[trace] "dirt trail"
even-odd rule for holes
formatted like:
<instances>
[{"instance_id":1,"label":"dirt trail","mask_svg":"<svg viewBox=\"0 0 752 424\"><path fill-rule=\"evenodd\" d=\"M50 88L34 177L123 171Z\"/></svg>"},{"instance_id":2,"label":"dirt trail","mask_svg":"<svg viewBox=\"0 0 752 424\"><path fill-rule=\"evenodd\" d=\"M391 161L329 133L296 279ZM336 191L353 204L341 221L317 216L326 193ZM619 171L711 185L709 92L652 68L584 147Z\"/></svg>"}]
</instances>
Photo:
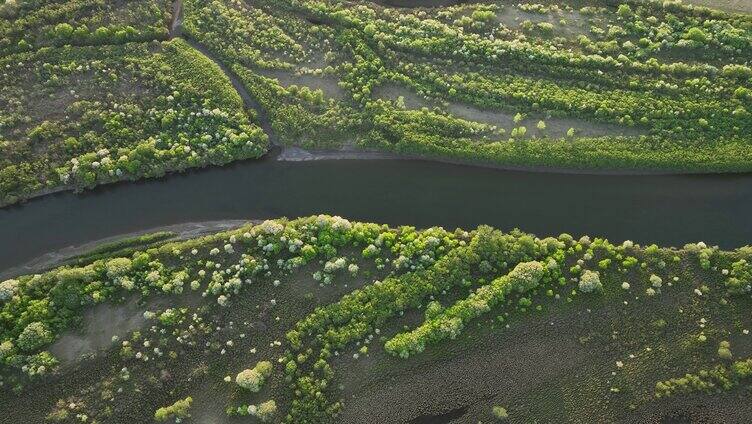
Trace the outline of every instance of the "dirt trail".
<instances>
[{"instance_id":1,"label":"dirt trail","mask_svg":"<svg viewBox=\"0 0 752 424\"><path fill-rule=\"evenodd\" d=\"M237 75L222 62L215 57L211 51L194 39L184 35L182 29L184 10L182 0L174 0L172 7L172 18L169 29L170 39L178 37L182 38L192 47L197 50L217 65L228 78L242 99L246 109L252 109L257 112L258 120L261 127L268 136L271 145L276 146L280 145L278 138L275 134L270 120L266 111L258 102L247 90Z\"/></svg>"},{"instance_id":2,"label":"dirt trail","mask_svg":"<svg viewBox=\"0 0 752 424\"><path fill-rule=\"evenodd\" d=\"M188 44L218 65L223 72L230 80L233 86L243 100L244 104L246 108L255 110L257 114L260 126L269 137L270 144L276 147L280 145L279 141L273 130L271 122L266 111L247 90L237 75L219 60L215 58L207 48L191 38L182 37Z\"/></svg>"},{"instance_id":3,"label":"dirt trail","mask_svg":"<svg viewBox=\"0 0 752 424\"><path fill-rule=\"evenodd\" d=\"M168 30L170 39L182 36L183 7L182 0L175 0L172 5L172 19Z\"/></svg>"}]
</instances>

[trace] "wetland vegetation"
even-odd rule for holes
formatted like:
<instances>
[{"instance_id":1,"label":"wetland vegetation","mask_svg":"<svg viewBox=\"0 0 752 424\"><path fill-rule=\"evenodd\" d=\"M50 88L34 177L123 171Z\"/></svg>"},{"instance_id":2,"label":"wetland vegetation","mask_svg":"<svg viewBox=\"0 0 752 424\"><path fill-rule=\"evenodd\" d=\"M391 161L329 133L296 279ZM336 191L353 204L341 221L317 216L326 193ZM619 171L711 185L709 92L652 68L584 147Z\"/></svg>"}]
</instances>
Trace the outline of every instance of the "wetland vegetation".
<instances>
[{"instance_id":1,"label":"wetland vegetation","mask_svg":"<svg viewBox=\"0 0 752 424\"><path fill-rule=\"evenodd\" d=\"M0 0L0 422L19 423L474 423L640 423L749 422L752 412L752 253L746 219L752 207L749 183L752 161L752 18L747 2L656 0L373 0ZM83 196L53 192L85 190L112 183L121 184ZM184 176L134 183L190 170Z\"/></svg>"},{"instance_id":2,"label":"wetland vegetation","mask_svg":"<svg viewBox=\"0 0 752 424\"><path fill-rule=\"evenodd\" d=\"M203 0L106 2L86 0L67 1L6 0L0 11L0 107L0 203L7 204L56 190L88 188L110 182L160 176L170 172L263 156L271 143L314 149L387 152L399 155L507 167L654 172L750 172L752 20L747 14L686 5L679 2L583 0L565 4L548 0L540 3L484 2L408 2L404 4L302 0Z\"/></svg>"},{"instance_id":3,"label":"wetland vegetation","mask_svg":"<svg viewBox=\"0 0 752 424\"><path fill-rule=\"evenodd\" d=\"M750 412L742 400L750 388L752 251L747 247L727 252L698 242L675 249L567 235L540 238L516 230L506 233L484 226L468 231L361 223L324 215L291 220L271 220L197 238L163 243L159 234L133 252L117 248L41 274L19 276L0 283L3 410L9 422L144 422L181 418L186 422L242 422L251 418L264 422L490 422L503 411L511 422L629 422L667 419L678 413L737 422Z\"/></svg>"}]
</instances>

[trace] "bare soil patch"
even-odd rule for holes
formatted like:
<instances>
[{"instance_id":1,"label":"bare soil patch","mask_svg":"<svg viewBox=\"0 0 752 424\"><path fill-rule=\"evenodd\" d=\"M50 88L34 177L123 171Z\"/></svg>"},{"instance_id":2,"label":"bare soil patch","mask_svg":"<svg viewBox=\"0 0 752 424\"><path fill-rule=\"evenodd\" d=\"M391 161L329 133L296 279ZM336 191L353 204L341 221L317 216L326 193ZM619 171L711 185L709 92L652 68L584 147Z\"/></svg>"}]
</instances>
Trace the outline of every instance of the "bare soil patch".
<instances>
[{"instance_id":1,"label":"bare soil patch","mask_svg":"<svg viewBox=\"0 0 752 424\"><path fill-rule=\"evenodd\" d=\"M345 98L345 91L339 86L336 78L328 75L317 76L312 74L300 73L285 70L269 69L264 69L257 72L267 77L277 79L282 86L287 87L294 85L301 87L305 86L314 90L320 90L324 93L325 97L341 100Z\"/></svg>"},{"instance_id":2,"label":"bare soil patch","mask_svg":"<svg viewBox=\"0 0 752 424\"><path fill-rule=\"evenodd\" d=\"M527 130L527 137L541 138L545 137L554 138L562 138L566 136L570 128L574 128L577 136L594 137L610 135L635 136L646 133L638 128L621 126L605 123L600 123L574 118L563 118L540 115L529 115L516 125L514 121L514 114L507 113L500 111L484 110L468 105L456 103L449 103L447 109L451 114L464 119L490 124L504 129L509 133L514 126L525 126ZM537 123L542 120L545 124L545 129L541 130L537 128Z\"/></svg>"}]
</instances>

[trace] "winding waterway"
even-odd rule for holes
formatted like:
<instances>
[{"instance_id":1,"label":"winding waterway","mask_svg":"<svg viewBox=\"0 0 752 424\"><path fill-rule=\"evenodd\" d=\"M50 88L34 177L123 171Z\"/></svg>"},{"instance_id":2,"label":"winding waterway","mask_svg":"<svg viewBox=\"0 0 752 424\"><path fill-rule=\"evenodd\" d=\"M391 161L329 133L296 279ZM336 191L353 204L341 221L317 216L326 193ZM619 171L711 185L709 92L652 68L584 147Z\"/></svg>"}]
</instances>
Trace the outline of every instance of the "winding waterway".
<instances>
[{"instance_id":1,"label":"winding waterway","mask_svg":"<svg viewBox=\"0 0 752 424\"><path fill-rule=\"evenodd\" d=\"M322 213L337 214L351 219L399 225L434 226L473 228L478 225L487 224L506 230L516 227L542 236L568 233L607 237L614 242L629 239L639 242L678 246L699 240L729 248L747 245L752 239L752 175L702 176L657 176L583 175L508 171L414 160L325 160L305 162L283 162L271 156L261 160L241 162L227 167L206 169L149 181L111 185L81 194L59 193L36 199L24 204L0 210L0 273L48 252L104 238L173 224L234 219L258 219L284 216L293 217Z\"/></svg>"}]
</instances>

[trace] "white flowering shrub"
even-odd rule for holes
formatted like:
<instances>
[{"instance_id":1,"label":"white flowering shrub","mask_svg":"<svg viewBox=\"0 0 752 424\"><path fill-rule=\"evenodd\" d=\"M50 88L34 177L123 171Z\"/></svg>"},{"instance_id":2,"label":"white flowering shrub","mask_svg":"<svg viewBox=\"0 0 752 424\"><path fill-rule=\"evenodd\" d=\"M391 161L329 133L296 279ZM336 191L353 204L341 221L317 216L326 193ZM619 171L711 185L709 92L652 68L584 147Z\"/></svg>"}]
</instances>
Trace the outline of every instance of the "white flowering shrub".
<instances>
[{"instance_id":1,"label":"white flowering shrub","mask_svg":"<svg viewBox=\"0 0 752 424\"><path fill-rule=\"evenodd\" d=\"M26 364L21 368L30 376L36 376L45 374L57 366L58 360L53 355L46 351L43 351L36 354L28 356L26 359Z\"/></svg>"},{"instance_id":2,"label":"white flowering shrub","mask_svg":"<svg viewBox=\"0 0 752 424\"><path fill-rule=\"evenodd\" d=\"M662 286L662 278L654 274L652 274L649 278L649 280L653 288L661 288Z\"/></svg>"},{"instance_id":3,"label":"white flowering shrub","mask_svg":"<svg viewBox=\"0 0 752 424\"><path fill-rule=\"evenodd\" d=\"M316 217L316 224L319 228L323 228L330 227L333 231L343 233L350 231L353 225L348 220L338 216L320 215Z\"/></svg>"},{"instance_id":4,"label":"white flowering shrub","mask_svg":"<svg viewBox=\"0 0 752 424\"><path fill-rule=\"evenodd\" d=\"M326 262L324 266L324 272L329 273L335 273L345 268L347 264L347 260L343 257L339 257Z\"/></svg>"},{"instance_id":5,"label":"white flowering shrub","mask_svg":"<svg viewBox=\"0 0 752 424\"><path fill-rule=\"evenodd\" d=\"M278 222L273 220L266 220L254 228L262 234L271 235L277 235L283 232L284 226Z\"/></svg>"},{"instance_id":6,"label":"white flowering shrub","mask_svg":"<svg viewBox=\"0 0 752 424\"><path fill-rule=\"evenodd\" d=\"M124 276L117 279L119 283L124 289L128 291L132 291L136 286L136 284L134 280L126 276Z\"/></svg>"},{"instance_id":7,"label":"white flowering shrub","mask_svg":"<svg viewBox=\"0 0 752 424\"><path fill-rule=\"evenodd\" d=\"M255 416L262 422L270 422L273 418L277 411L277 406L275 400L269 400L260 404L259 404L255 411Z\"/></svg>"},{"instance_id":8,"label":"white flowering shrub","mask_svg":"<svg viewBox=\"0 0 752 424\"><path fill-rule=\"evenodd\" d=\"M271 374L273 367L271 363L267 361L261 361L252 369L246 369L237 374L235 381L237 385L244 389L254 392L258 392L263 385L265 381Z\"/></svg>"},{"instance_id":9,"label":"white flowering shrub","mask_svg":"<svg viewBox=\"0 0 752 424\"><path fill-rule=\"evenodd\" d=\"M121 277L127 274L131 270L132 262L129 258L115 258L106 262L105 266L107 275L111 279L116 280Z\"/></svg>"},{"instance_id":10,"label":"white flowering shrub","mask_svg":"<svg viewBox=\"0 0 752 424\"><path fill-rule=\"evenodd\" d=\"M600 275L597 271L585 270L581 276L578 286L580 291L584 293L589 293L602 290L602 284L600 280Z\"/></svg>"},{"instance_id":11,"label":"white flowering shrub","mask_svg":"<svg viewBox=\"0 0 752 424\"><path fill-rule=\"evenodd\" d=\"M0 302L6 301L11 299L17 292L19 287L19 281L14 279L10 279L2 282L0 282Z\"/></svg>"},{"instance_id":12,"label":"white flowering shrub","mask_svg":"<svg viewBox=\"0 0 752 424\"><path fill-rule=\"evenodd\" d=\"M291 253L295 253L299 251L300 251L304 244L303 240L297 239L293 239L288 241L288 251Z\"/></svg>"},{"instance_id":13,"label":"white flowering shrub","mask_svg":"<svg viewBox=\"0 0 752 424\"><path fill-rule=\"evenodd\" d=\"M410 259L402 254L393 261L393 267L398 270L401 270L406 269L410 267Z\"/></svg>"},{"instance_id":14,"label":"white flowering shrub","mask_svg":"<svg viewBox=\"0 0 752 424\"><path fill-rule=\"evenodd\" d=\"M246 369L237 374L235 380L236 384L242 388L255 392L259 391L261 386L263 382L263 377L259 373L252 369Z\"/></svg>"},{"instance_id":15,"label":"white flowering shrub","mask_svg":"<svg viewBox=\"0 0 752 424\"><path fill-rule=\"evenodd\" d=\"M363 258L370 258L375 257L381 253L381 249L380 249L376 246L373 244L369 244L364 250L363 248L362 254Z\"/></svg>"},{"instance_id":16,"label":"white flowering shrub","mask_svg":"<svg viewBox=\"0 0 752 424\"><path fill-rule=\"evenodd\" d=\"M163 325L168 326L174 326L180 323L183 318L187 312L187 308L168 308L159 315L159 320Z\"/></svg>"},{"instance_id":17,"label":"white flowering shrub","mask_svg":"<svg viewBox=\"0 0 752 424\"><path fill-rule=\"evenodd\" d=\"M53 336L45 324L41 322L32 322L25 327L16 340L16 344L19 349L24 352L31 352L49 343L53 340Z\"/></svg>"},{"instance_id":18,"label":"white flowering shrub","mask_svg":"<svg viewBox=\"0 0 752 424\"><path fill-rule=\"evenodd\" d=\"M540 281L545 271L543 266L540 262L534 261L529 262L520 263L507 275L508 281L508 290L514 290L523 293L528 291L536 287Z\"/></svg>"},{"instance_id":19,"label":"white flowering shrub","mask_svg":"<svg viewBox=\"0 0 752 424\"><path fill-rule=\"evenodd\" d=\"M15 347L12 341L8 340L6 340L1 343L0 344L0 361L2 361L13 353Z\"/></svg>"},{"instance_id":20,"label":"white flowering shrub","mask_svg":"<svg viewBox=\"0 0 752 424\"><path fill-rule=\"evenodd\" d=\"M162 291L166 293L173 293L178 294L182 293L185 282L189 277L188 272L181 270L174 273L168 281L162 285Z\"/></svg>"}]
</instances>

